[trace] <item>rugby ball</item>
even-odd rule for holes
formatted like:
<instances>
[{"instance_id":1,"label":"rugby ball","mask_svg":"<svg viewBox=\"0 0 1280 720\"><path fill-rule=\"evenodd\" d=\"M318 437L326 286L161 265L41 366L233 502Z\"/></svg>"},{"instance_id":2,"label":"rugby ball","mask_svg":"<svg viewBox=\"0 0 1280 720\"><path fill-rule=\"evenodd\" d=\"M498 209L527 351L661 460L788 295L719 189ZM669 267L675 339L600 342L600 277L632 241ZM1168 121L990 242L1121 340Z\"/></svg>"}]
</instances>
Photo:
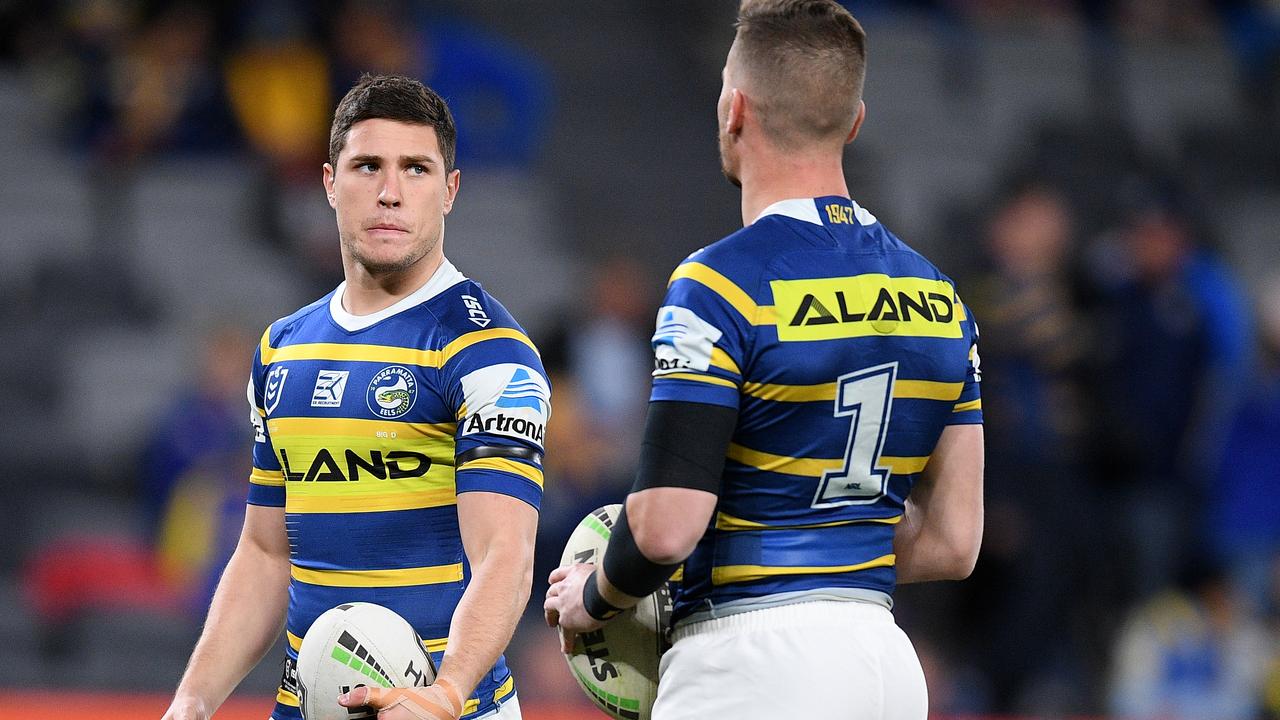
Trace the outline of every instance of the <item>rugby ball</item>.
<instances>
[{"instance_id":1,"label":"rugby ball","mask_svg":"<svg viewBox=\"0 0 1280 720\"><path fill-rule=\"evenodd\" d=\"M566 657L572 675L589 698L603 711L620 720L649 720L656 697L659 659L669 645L668 631L672 609L670 589L666 584L660 589L598 630L577 636L573 649ZM597 509L586 516L571 533L561 559L561 565L601 562L613 527L621 511L621 504L612 504Z\"/></svg>"},{"instance_id":2,"label":"rugby ball","mask_svg":"<svg viewBox=\"0 0 1280 720\"><path fill-rule=\"evenodd\" d=\"M306 720L347 720L376 717L375 711L343 708L337 701L339 695L361 685L387 687L425 687L435 680L436 668L420 637L408 621L390 609L373 603L353 602L335 607L321 614L305 633L299 652L297 664L297 679L301 713Z\"/></svg>"}]
</instances>

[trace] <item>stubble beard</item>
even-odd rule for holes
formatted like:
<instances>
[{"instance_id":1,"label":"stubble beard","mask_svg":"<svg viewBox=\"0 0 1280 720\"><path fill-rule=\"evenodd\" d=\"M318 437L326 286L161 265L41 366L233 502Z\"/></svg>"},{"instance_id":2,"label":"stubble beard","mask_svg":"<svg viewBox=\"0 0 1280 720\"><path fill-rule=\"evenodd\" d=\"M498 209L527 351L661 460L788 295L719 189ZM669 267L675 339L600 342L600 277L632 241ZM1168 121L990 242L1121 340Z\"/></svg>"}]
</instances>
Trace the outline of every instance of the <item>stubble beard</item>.
<instances>
[{"instance_id":1,"label":"stubble beard","mask_svg":"<svg viewBox=\"0 0 1280 720\"><path fill-rule=\"evenodd\" d=\"M352 261L364 268L369 275L377 277L402 273L410 269L430 254L440 242L440 233L432 239L417 243L407 249L404 255L397 259L382 259L370 257L361 250L359 242L344 234L340 237L342 243Z\"/></svg>"}]
</instances>

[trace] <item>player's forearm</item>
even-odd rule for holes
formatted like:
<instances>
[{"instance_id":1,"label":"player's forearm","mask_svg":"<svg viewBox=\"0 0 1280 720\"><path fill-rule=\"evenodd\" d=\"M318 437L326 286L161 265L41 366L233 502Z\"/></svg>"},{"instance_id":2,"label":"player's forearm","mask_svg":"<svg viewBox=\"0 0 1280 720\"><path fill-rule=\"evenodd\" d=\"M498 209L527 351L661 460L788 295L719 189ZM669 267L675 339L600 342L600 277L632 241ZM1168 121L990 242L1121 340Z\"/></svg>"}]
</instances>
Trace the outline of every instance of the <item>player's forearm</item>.
<instances>
[{"instance_id":1,"label":"player's forearm","mask_svg":"<svg viewBox=\"0 0 1280 720\"><path fill-rule=\"evenodd\" d=\"M947 543L936 531L932 531L925 513L920 507L909 500L902 520L896 529L894 543L896 578L898 584L954 579L969 573L964 558L959 555L955 547Z\"/></svg>"},{"instance_id":2,"label":"player's forearm","mask_svg":"<svg viewBox=\"0 0 1280 720\"><path fill-rule=\"evenodd\" d=\"M255 664L270 650L282 627L288 599L289 565L287 556L278 556L243 541L231 558L217 588L201 635L176 694L180 697L196 698L211 711L220 705Z\"/></svg>"},{"instance_id":3,"label":"player's forearm","mask_svg":"<svg viewBox=\"0 0 1280 720\"><path fill-rule=\"evenodd\" d=\"M491 547L484 559L472 566L472 579L453 616L446 653L439 670L439 676L445 678L459 690L464 698L469 697L484 675L488 673L511 639L520 617L528 601L532 580L533 561L531 544L520 542L507 547Z\"/></svg>"}]
</instances>

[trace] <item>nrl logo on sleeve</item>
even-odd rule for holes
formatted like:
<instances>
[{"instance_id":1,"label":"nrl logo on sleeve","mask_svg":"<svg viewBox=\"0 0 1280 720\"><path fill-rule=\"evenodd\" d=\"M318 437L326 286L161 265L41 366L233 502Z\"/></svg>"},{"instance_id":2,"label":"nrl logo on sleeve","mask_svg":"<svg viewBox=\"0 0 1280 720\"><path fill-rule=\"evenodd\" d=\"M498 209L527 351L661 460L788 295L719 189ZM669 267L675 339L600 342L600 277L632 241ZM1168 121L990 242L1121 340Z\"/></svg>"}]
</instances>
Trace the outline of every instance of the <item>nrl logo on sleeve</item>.
<instances>
[{"instance_id":1,"label":"nrl logo on sleeve","mask_svg":"<svg viewBox=\"0 0 1280 720\"><path fill-rule=\"evenodd\" d=\"M657 327L652 340L655 356L655 375L687 370L705 371L709 368L714 345L722 336L722 331L704 320L691 310L680 306L665 306L659 309Z\"/></svg>"},{"instance_id":2,"label":"nrl logo on sleeve","mask_svg":"<svg viewBox=\"0 0 1280 720\"><path fill-rule=\"evenodd\" d=\"M541 373L527 366L513 363L502 363L473 371L461 379L465 400L464 408L466 413L462 428L463 434L488 433L528 440L541 445L544 439L546 423L550 413L550 391Z\"/></svg>"},{"instance_id":3,"label":"nrl logo on sleeve","mask_svg":"<svg viewBox=\"0 0 1280 720\"><path fill-rule=\"evenodd\" d=\"M275 410L281 399L283 389L289 370L283 366L274 366L267 375L264 393L264 410L269 415Z\"/></svg>"}]
</instances>

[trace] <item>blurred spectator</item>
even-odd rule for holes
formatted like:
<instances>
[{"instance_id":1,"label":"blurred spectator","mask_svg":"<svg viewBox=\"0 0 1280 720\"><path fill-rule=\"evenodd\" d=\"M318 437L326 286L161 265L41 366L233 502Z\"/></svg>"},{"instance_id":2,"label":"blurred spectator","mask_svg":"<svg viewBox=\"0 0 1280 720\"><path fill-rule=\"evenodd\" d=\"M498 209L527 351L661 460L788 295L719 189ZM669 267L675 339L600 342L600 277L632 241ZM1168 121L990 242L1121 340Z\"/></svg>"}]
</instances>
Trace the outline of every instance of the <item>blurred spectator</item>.
<instances>
[{"instance_id":1,"label":"blurred spectator","mask_svg":"<svg viewBox=\"0 0 1280 720\"><path fill-rule=\"evenodd\" d=\"M1107 341L1095 388L1099 418L1099 442L1105 449L1105 469L1116 494L1107 505L1118 510L1117 523L1127 535L1125 556L1132 562L1133 589L1141 598L1168 584L1178 558L1199 550L1203 539L1203 511L1221 456L1225 428L1237 409L1250 363L1250 319L1237 280L1197 232L1190 200L1170 186L1147 185L1134 192L1116 242L1113 262L1124 265L1118 284L1107 289L1099 323ZM1098 271L1096 277L1116 276L1114 269Z\"/></svg>"},{"instance_id":2,"label":"blurred spectator","mask_svg":"<svg viewBox=\"0 0 1280 720\"><path fill-rule=\"evenodd\" d=\"M442 19L426 9L388 0L346 0L334 15L331 31L336 48L336 69L333 79L336 88L348 88L362 72L394 72L415 76L434 89L447 101L459 127L466 128L457 141L457 163L462 168L493 167L529 167L542 143L551 107L549 81L543 63L507 40L460 21Z\"/></svg>"},{"instance_id":3,"label":"blurred spectator","mask_svg":"<svg viewBox=\"0 0 1280 720\"><path fill-rule=\"evenodd\" d=\"M1082 363L1090 349L1090 338L1076 309L1068 282L1072 234L1071 215L1062 196L1054 189L1035 179L1016 182L991 217L986 244L989 269L960 289L981 327L980 349L984 360L983 407L987 425L998 430L987 435L987 520L983 551L972 579L961 586L970 603L964 616L983 618L969 645L989 680L995 711L1023 710L1029 698L1069 682L1079 650L1061 631L1079 617L1081 603L1073 597L1094 570L1080 558L1087 557L1086 540L1076 530L1088 523L1090 488L1079 461L1083 420L1080 404ZM1075 697L1061 697L1056 705L1039 709L1080 710Z\"/></svg>"},{"instance_id":4,"label":"blurred spectator","mask_svg":"<svg viewBox=\"0 0 1280 720\"><path fill-rule=\"evenodd\" d=\"M287 177L296 177L309 186L316 185L321 159L326 157L332 108L328 62L325 49L311 34L299 4L290 0L249 3L246 12L244 40L227 59L227 88L230 101L240 125L251 145Z\"/></svg>"},{"instance_id":5,"label":"blurred spectator","mask_svg":"<svg viewBox=\"0 0 1280 720\"><path fill-rule=\"evenodd\" d=\"M1162 720L1255 720L1262 709L1264 674L1276 653L1260 623L1237 603L1226 577L1219 567L1193 564L1183 570L1178 587L1158 594L1131 612L1116 643L1110 706L1115 715L1128 718L1158 718Z\"/></svg>"},{"instance_id":6,"label":"blurred spectator","mask_svg":"<svg viewBox=\"0 0 1280 720\"><path fill-rule=\"evenodd\" d=\"M574 377L550 369L552 386L556 401L554 414L547 430L547 447L554 449L547 454L545 467L546 483L536 542L534 578L532 596L538 598L545 594L548 574L560 564L561 554L572 530L588 513L603 505L620 502L630 486L632 468L619 462L619 453L588 413L581 385ZM541 617L541 603L531 603L527 613ZM639 447L638 435L633 442Z\"/></svg>"},{"instance_id":7,"label":"blurred spectator","mask_svg":"<svg viewBox=\"0 0 1280 720\"><path fill-rule=\"evenodd\" d=\"M192 593L193 610L201 615L239 534L248 484L250 437L244 393L249 369L245 349L253 346L252 336L232 325L215 328L204 340L200 368L188 391L176 398L172 406L160 414L155 433L143 454L141 500L146 513L149 534L166 578L176 587Z\"/></svg>"},{"instance_id":8,"label":"blurred spectator","mask_svg":"<svg viewBox=\"0 0 1280 720\"><path fill-rule=\"evenodd\" d=\"M240 141L230 114L215 44L215 18L204 5L186 2L169 5L124 39L119 35L129 12L104 9L116 4L100 0L83 3L87 31L83 37L91 42L80 46L80 59L90 80L87 85L91 100L81 117L82 139L87 148L112 158L131 158L152 153L198 153L230 150Z\"/></svg>"},{"instance_id":9,"label":"blurred spectator","mask_svg":"<svg viewBox=\"0 0 1280 720\"><path fill-rule=\"evenodd\" d=\"M1259 303L1259 361L1256 375L1246 381L1243 403L1229 425L1214 492L1210 494L1209 533L1218 558L1231 570L1252 607L1263 607L1280 557L1280 276L1275 276L1264 286Z\"/></svg>"}]
</instances>

